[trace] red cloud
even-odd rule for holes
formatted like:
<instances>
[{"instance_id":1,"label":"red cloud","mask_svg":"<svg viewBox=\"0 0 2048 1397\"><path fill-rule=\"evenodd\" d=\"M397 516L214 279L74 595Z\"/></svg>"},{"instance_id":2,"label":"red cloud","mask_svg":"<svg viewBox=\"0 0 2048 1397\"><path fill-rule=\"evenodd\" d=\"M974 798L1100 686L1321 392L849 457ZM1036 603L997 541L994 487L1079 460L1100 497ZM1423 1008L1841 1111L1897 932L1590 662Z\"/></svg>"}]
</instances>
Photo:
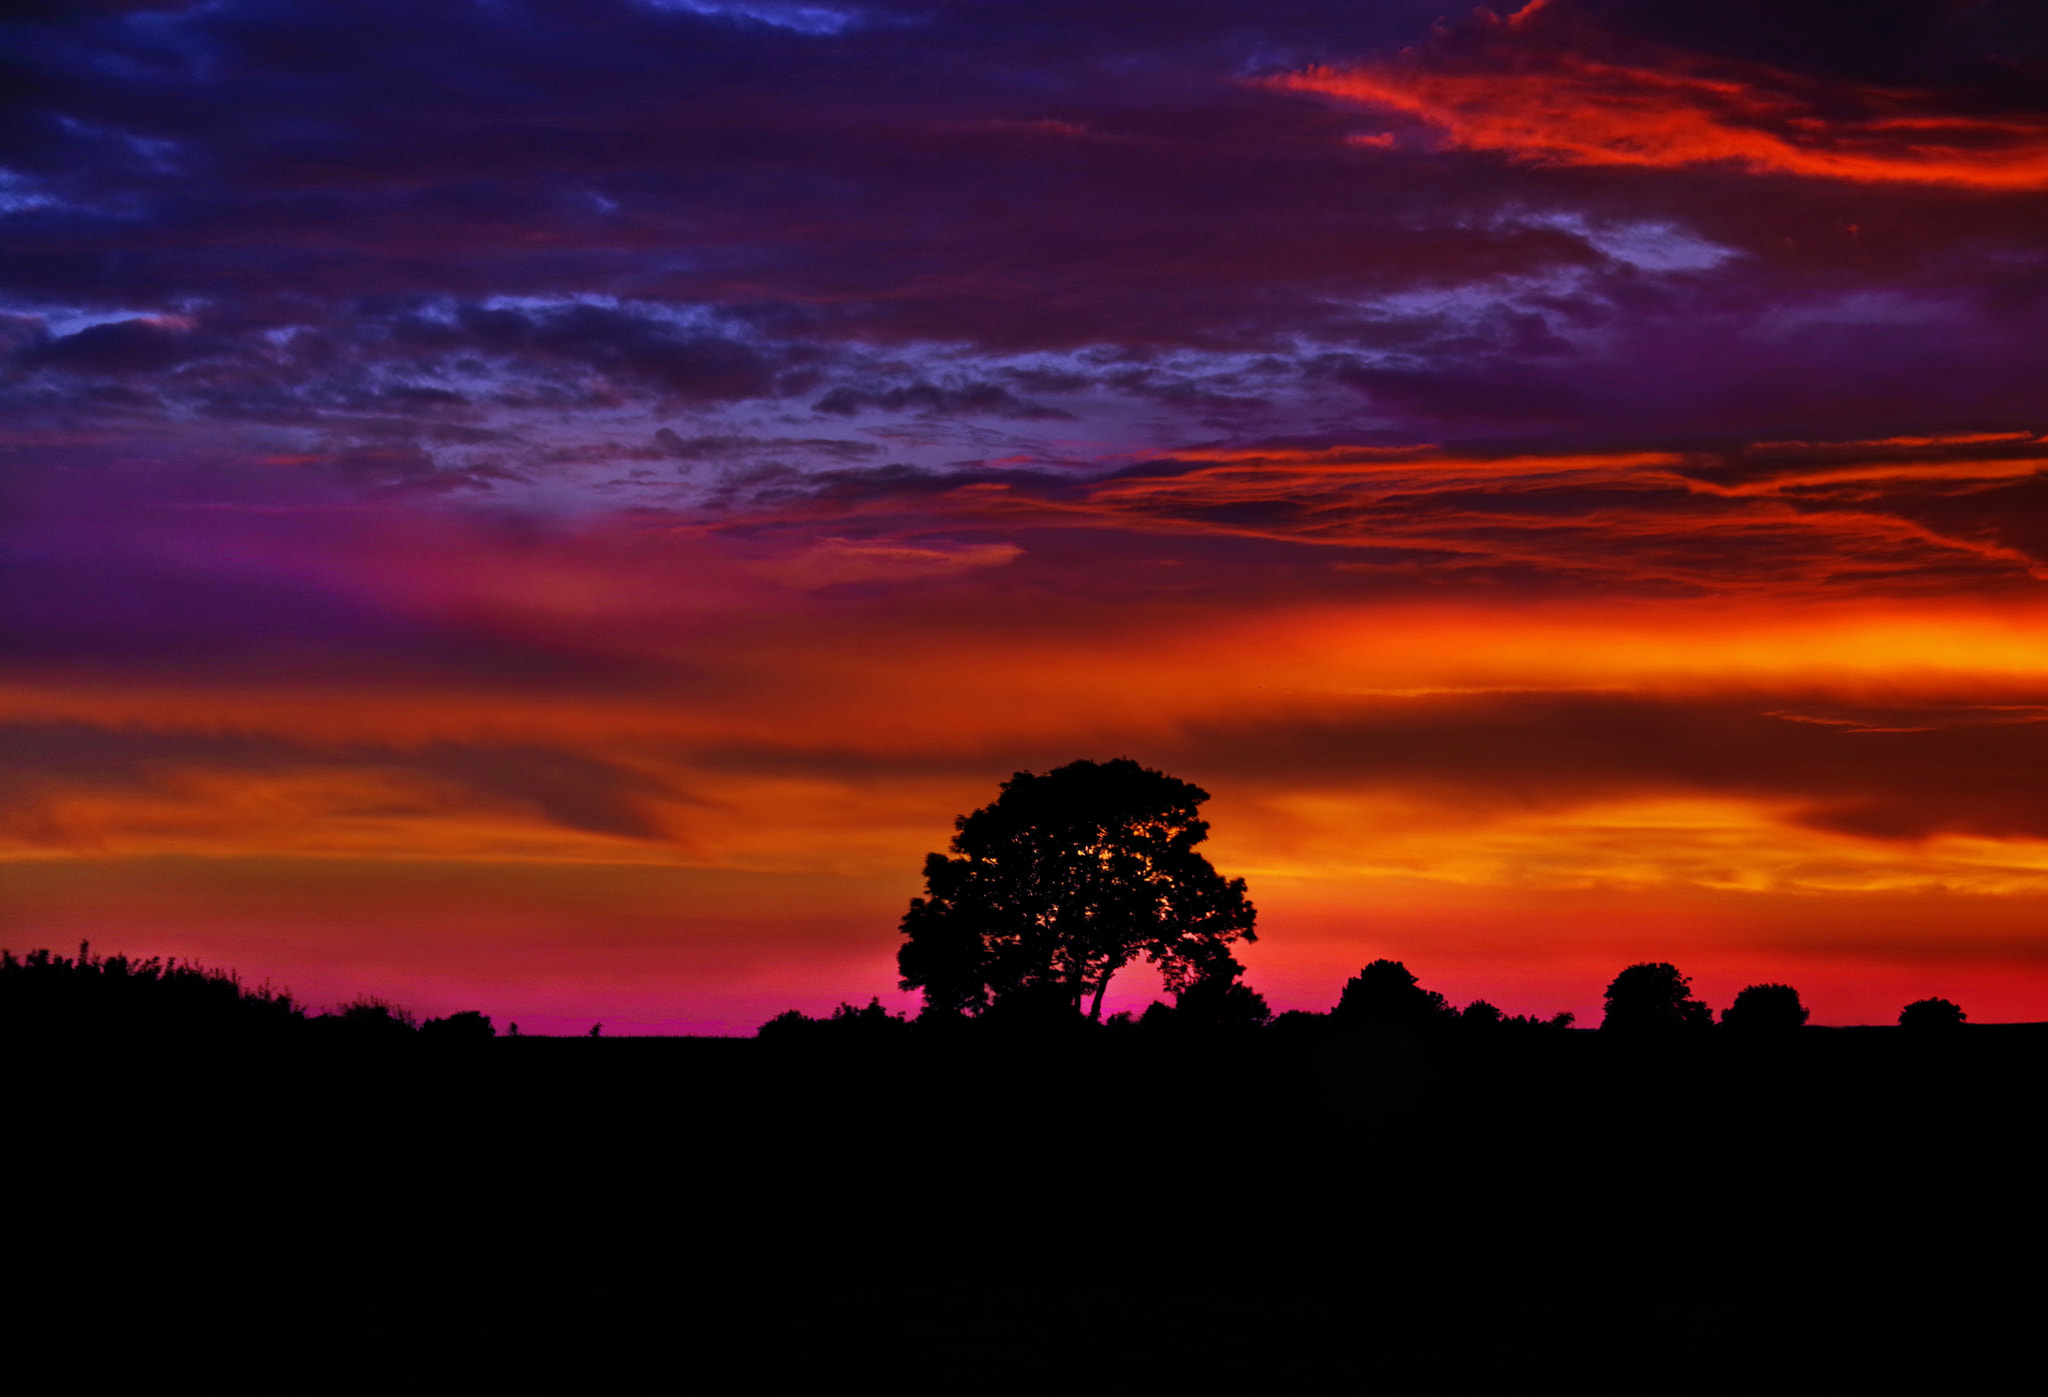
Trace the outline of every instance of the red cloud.
<instances>
[{"instance_id":1,"label":"red cloud","mask_svg":"<svg viewBox=\"0 0 2048 1397\"><path fill-rule=\"evenodd\" d=\"M1474 31L1395 61L1347 68L1316 67L1266 80L1274 88L1315 93L1407 115L1435 128L1460 149L1498 152L1534 164L1676 168L1722 165L1760 173L1870 183L1911 183L1984 190L2029 190L2048 187L2048 118L2034 113L1990 114L1945 111L1929 92L1818 82L1763 65L1710 61L1674 49L1633 47L1625 58L1595 55L1611 41L1596 31L1533 6L1509 21L1486 20ZM1384 133L1353 137L1361 145L1386 145Z\"/></svg>"}]
</instances>

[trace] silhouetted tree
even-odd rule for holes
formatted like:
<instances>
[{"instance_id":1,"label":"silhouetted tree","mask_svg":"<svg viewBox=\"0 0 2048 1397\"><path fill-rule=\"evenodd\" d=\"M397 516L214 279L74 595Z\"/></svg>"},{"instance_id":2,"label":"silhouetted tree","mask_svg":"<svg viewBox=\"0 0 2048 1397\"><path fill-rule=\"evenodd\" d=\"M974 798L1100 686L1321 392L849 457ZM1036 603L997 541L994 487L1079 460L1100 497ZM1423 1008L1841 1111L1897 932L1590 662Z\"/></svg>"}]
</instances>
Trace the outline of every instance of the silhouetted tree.
<instances>
[{"instance_id":1,"label":"silhouetted tree","mask_svg":"<svg viewBox=\"0 0 2048 1397\"><path fill-rule=\"evenodd\" d=\"M1225 880L1196 849L1209 830L1196 811L1208 792L1127 759L1077 761L1040 775L1020 771L1002 786L997 801L957 820L951 856L930 854L924 868L927 896L913 899L902 922L901 987L923 991L928 1010L979 1015L997 1007L1016 1017L1077 1017L1086 1003L1089 1018L1099 1018L1103 995L1114 973L1140 956L1159 966L1168 989L1177 993L1207 974L1234 975L1233 941L1254 939L1255 914L1242 879Z\"/></svg>"},{"instance_id":2,"label":"silhouetted tree","mask_svg":"<svg viewBox=\"0 0 2048 1397\"><path fill-rule=\"evenodd\" d=\"M1951 1001L1937 997L1915 1001L1903 1007L1898 1020L1899 1026L1917 1030L1951 1028L1964 1024L1967 1016L1960 1006Z\"/></svg>"},{"instance_id":3,"label":"silhouetted tree","mask_svg":"<svg viewBox=\"0 0 2048 1397\"><path fill-rule=\"evenodd\" d=\"M1353 1028L1387 1028L1413 1030L1454 1023L1458 1015L1441 993L1422 989L1414 975L1401 962L1383 958L1372 961L1346 983L1331 1017L1341 1026Z\"/></svg>"},{"instance_id":4,"label":"silhouetted tree","mask_svg":"<svg viewBox=\"0 0 2048 1397\"><path fill-rule=\"evenodd\" d=\"M1204 976L1180 988L1171 1007L1159 1002L1149 1006L1141 1022L1146 1029L1207 1035L1241 1033L1262 1028L1273 1018L1265 998L1240 980L1240 971L1234 966L1223 972Z\"/></svg>"},{"instance_id":5,"label":"silhouetted tree","mask_svg":"<svg viewBox=\"0 0 2048 1397\"><path fill-rule=\"evenodd\" d=\"M1482 1031L1498 1027L1504 1022L1504 1015L1499 1008L1482 998L1474 1001L1466 1006L1459 1016L1461 1025L1475 1030Z\"/></svg>"},{"instance_id":6,"label":"silhouetted tree","mask_svg":"<svg viewBox=\"0 0 2048 1397\"><path fill-rule=\"evenodd\" d=\"M1629 1033L1664 1033L1712 1025L1713 1014L1706 1004L1690 997L1690 980L1668 962L1630 964L1605 990L1606 1007L1601 1029Z\"/></svg>"},{"instance_id":7,"label":"silhouetted tree","mask_svg":"<svg viewBox=\"0 0 2048 1397\"><path fill-rule=\"evenodd\" d=\"M1748 986L1740 991L1731 1005L1721 1013L1721 1022L1724 1027L1750 1033L1785 1032L1806 1025L1810 1012L1803 1004L1796 989L1786 984L1763 983Z\"/></svg>"},{"instance_id":8,"label":"silhouetted tree","mask_svg":"<svg viewBox=\"0 0 2048 1397\"><path fill-rule=\"evenodd\" d=\"M492 1020L481 1011L459 1011L444 1018L431 1018L421 1023L419 1031L423 1039L446 1042L480 1041L495 1038L496 1030Z\"/></svg>"}]
</instances>

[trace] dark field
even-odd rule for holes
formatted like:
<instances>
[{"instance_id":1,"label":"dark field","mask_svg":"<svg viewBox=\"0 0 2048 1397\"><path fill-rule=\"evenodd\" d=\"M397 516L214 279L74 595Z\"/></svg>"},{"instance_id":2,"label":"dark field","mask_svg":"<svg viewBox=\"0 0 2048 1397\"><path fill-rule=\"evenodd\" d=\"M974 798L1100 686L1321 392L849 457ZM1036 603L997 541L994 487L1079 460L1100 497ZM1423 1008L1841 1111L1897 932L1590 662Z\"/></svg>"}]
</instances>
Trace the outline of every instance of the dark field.
<instances>
[{"instance_id":1,"label":"dark field","mask_svg":"<svg viewBox=\"0 0 2048 1397\"><path fill-rule=\"evenodd\" d=\"M912 1390L1800 1391L1908 1382L1981 1388L2039 1327L2045 1025L1915 1034L1895 1029L1804 1029L1782 1041L1632 1046L1582 1030L1509 1045L1300 1036L1167 1044L1094 1036L1026 1042L771 1045L752 1040L514 1038L455 1044L17 1042L11 1049L11 1266L26 1293L11 1307L17 1361L54 1360L69 1392L124 1387L308 1393Z\"/></svg>"}]
</instances>

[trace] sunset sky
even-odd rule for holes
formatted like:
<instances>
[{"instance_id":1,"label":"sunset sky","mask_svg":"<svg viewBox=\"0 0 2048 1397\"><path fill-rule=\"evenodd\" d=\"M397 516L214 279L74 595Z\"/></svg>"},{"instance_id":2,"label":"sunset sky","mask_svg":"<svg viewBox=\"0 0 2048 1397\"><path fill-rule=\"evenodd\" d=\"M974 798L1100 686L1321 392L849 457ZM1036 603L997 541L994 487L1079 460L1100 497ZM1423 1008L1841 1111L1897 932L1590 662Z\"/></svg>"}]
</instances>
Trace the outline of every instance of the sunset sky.
<instances>
[{"instance_id":1,"label":"sunset sky","mask_svg":"<svg viewBox=\"0 0 2048 1397\"><path fill-rule=\"evenodd\" d=\"M1597 1021L1602 986L1629 961L1674 960L1718 1010L1747 982L1790 980L1824 1023L1890 1022L1908 999L1945 994L1979 1020L2048 1020L2048 29L2033 0L1546 0L1498 11L1397 0L1129 3L776 0L22 0L0 26L0 733L0 942L193 956L328 1004L372 992L429 1014L476 1007L530 1031L747 1032L772 1013L895 991L896 926L925 856L1014 771L1126 755L1207 788L1217 868L1248 880L1261 920L1248 978L1278 1008L1324 1009L1365 960L1392 955L1452 998ZM1108 1007L1142 1007L1157 983L1127 973Z\"/></svg>"}]
</instances>

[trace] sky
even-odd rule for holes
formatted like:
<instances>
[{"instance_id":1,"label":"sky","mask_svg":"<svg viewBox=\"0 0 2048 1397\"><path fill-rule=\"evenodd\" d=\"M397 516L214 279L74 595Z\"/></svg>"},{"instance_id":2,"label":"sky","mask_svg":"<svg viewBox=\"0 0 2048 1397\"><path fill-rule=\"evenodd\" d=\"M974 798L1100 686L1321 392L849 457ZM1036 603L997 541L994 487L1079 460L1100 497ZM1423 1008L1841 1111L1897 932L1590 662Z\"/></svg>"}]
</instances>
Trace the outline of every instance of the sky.
<instances>
[{"instance_id":1,"label":"sky","mask_svg":"<svg viewBox=\"0 0 2048 1397\"><path fill-rule=\"evenodd\" d=\"M1126 755L1208 789L1212 862L1249 882L1262 936L1242 957L1274 1008L1326 1009L1364 961L1390 955L1452 998L1597 1021L1602 986L1631 961L1673 960L1717 1009L1748 982L1791 981L1822 1023L1889 1022L1907 1000L1944 994L1980 1021L2048 1018L2048 14L2036 0L1549 0L1495 10L1429 3L711 0L6 0L0 19L0 839L0 942L197 957L326 1005L373 993L430 1015L476 1007L533 1032L747 1032L774 1012L879 996L895 1007L896 924L930 853L1013 772ZM1127 971L1108 1007L1142 1007L1157 983Z\"/></svg>"}]
</instances>

